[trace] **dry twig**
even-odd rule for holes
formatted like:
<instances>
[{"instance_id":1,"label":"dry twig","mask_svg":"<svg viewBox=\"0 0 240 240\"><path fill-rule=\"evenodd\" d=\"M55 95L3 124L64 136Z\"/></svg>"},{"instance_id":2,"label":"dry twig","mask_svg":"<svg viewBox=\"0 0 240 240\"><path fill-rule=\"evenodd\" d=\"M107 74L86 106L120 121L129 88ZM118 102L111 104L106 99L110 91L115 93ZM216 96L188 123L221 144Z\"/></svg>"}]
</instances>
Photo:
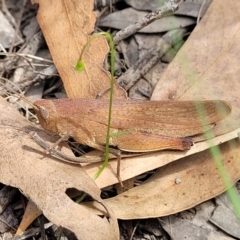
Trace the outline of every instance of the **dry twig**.
<instances>
[{"instance_id":1,"label":"dry twig","mask_svg":"<svg viewBox=\"0 0 240 240\"><path fill-rule=\"evenodd\" d=\"M122 40L132 35L137 32L143 28L156 20L173 13L178 10L179 5L184 1L182 0L170 0L166 2L165 2L162 7L148 14L144 17L135 22L124 29L118 32L114 38L113 39L116 46L121 40Z\"/></svg>"}]
</instances>

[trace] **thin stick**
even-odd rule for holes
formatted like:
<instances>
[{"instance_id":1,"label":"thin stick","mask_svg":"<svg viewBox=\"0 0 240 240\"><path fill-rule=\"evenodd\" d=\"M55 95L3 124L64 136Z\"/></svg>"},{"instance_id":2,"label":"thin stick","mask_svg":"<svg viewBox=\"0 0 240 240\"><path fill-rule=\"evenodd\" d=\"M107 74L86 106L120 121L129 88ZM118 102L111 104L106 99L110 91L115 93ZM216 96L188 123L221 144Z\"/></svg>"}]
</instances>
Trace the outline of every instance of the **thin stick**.
<instances>
[{"instance_id":1,"label":"thin stick","mask_svg":"<svg viewBox=\"0 0 240 240\"><path fill-rule=\"evenodd\" d=\"M199 11L198 14L197 20L197 24L199 23L201 16L201 12L202 14L203 7L206 2L206 0L203 0Z\"/></svg>"},{"instance_id":2,"label":"thin stick","mask_svg":"<svg viewBox=\"0 0 240 240\"><path fill-rule=\"evenodd\" d=\"M131 236L129 240L132 240L138 225L139 225L139 224L141 220L139 219L134 228L133 229Z\"/></svg>"},{"instance_id":3,"label":"thin stick","mask_svg":"<svg viewBox=\"0 0 240 240\"><path fill-rule=\"evenodd\" d=\"M29 54L23 53L9 53L3 52L5 53L0 53L0 56L14 57L19 56L19 57L28 58L40 61L51 63L53 63L53 61L48 59L43 58Z\"/></svg>"},{"instance_id":4,"label":"thin stick","mask_svg":"<svg viewBox=\"0 0 240 240\"><path fill-rule=\"evenodd\" d=\"M184 0L169 0L162 5L162 7L148 14L142 18L130 25L124 29L118 32L113 39L115 45L117 45L121 40L125 39L130 36L137 32L143 28L156 20L161 18L165 16L175 12L183 1Z\"/></svg>"}]
</instances>

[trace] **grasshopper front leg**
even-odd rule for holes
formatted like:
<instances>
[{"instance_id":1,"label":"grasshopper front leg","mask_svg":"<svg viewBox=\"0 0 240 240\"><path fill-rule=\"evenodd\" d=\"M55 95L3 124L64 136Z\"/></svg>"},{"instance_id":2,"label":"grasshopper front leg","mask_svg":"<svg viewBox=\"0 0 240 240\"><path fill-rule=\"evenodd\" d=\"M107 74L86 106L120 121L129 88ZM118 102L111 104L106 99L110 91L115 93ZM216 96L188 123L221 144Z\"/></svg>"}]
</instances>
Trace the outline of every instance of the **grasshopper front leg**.
<instances>
[{"instance_id":1,"label":"grasshopper front leg","mask_svg":"<svg viewBox=\"0 0 240 240\"><path fill-rule=\"evenodd\" d=\"M32 139L47 152L52 156L64 162L72 163L73 164L88 163L99 162L103 161L103 158L100 156L92 157L94 156L88 157L74 157L67 155L56 149L51 146L47 143L35 132L30 132L29 134ZM56 145L55 143L54 145Z\"/></svg>"}]
</instances>

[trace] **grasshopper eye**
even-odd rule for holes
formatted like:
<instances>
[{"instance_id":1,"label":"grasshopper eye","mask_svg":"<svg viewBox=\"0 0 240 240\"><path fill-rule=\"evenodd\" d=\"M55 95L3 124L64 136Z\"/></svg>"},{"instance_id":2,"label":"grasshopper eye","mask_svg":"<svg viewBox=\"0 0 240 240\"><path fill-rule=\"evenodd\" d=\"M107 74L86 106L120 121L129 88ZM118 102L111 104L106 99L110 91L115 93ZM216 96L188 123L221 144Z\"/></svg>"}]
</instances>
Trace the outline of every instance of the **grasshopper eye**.
<instances>
[{"instance_id":1,"label":"grasshopper eye","mask_svg":"<svg viewBox=\"0 0 240 240\"><path fill-rule=\"evenodd\" d=\"M49 116L49 112L48 111L45 107L41 106L40 107L40 113L42 117L46 120L47 120Z\"/></svg>"}]
</instances>

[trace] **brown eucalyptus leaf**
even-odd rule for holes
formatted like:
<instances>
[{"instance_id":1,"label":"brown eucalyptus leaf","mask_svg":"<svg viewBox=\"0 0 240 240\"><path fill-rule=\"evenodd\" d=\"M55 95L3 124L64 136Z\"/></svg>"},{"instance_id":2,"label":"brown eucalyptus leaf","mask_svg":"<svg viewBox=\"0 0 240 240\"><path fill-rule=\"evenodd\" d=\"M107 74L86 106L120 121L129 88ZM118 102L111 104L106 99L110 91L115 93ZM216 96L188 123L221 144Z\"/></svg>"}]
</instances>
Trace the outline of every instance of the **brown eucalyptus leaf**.
<instances>
[{"instance_id":1,"label":"brown eucalyptus leaf","mask_svg":"<svg viewBox=\"0 0 240 240\"><path fill-rule=\"evenodd\" d=\"M125 219L148 218L164 216L179 212L192 207L198 204L214 197L220 194L226 190L226 187L223 182L218 169L216 165L216 161L221 161L232 184L239 180L240 176L240 147L239 138L219 145L219 148L221 155L220 159L214 159L210 151L207 150L184 158L175 162L169 164L159 169L154 175L141 185L123 193L115 197L104 200L111 208L119 219Z\"/></svg>"},{"instance_id":2,"label":"brown eucalyptus leaf","mask_svg":"<svg viewBox=\"0 0 240 240\"><path fill-rule=\"evenodd\" d=\"M41 0L32 0L32 3L38 3L39 7L37 19L46 40L54 62L64 84L65 89L69 98L95 98L97 94L108 88L110 85L110 74L103 70L102 64L109 49L106 39L103 37L99 37L92 41L90 45L83 54L83 58L85 69L84 71L79 72L74 69L84 46L87 42L92 32L93 32L96 19L96 15L93 11L93 0L88 0L76 1L78 0L67 1L63 0L52 2ZM123 90L115 86L114 96L117 98L125 98L125 94ZM107 93L104 97L108 97Z\"/></svg>"},{"instance_id":3,"label":"brown eucalyptus leaf","mask_svg":"<svg viewBox=\"0 0 240 240\"><path fill-rule=\"evenodd\" d=\"M4 100L0 97L0 107L1 111L0 120L1 151L0 156L0 180L3 184L12 186L21 189L24 195L33 201L48 219L56 224L64 227L74 232L79 239L118 239L119 235L117 221L112 211L106 205L102 214L106 215L102 217L96 215L85 208L75 203L67 196L66 191L73 188L86 193L102 204L100 196L100 190L93 181L80 166L72 165L59 162L49 156L44 155L43 150L34 142L30 138L28 134L31 131L37 131L45 140L50 139L48 135L44 132L32 125L18 113ZM107 210L111 216L107 216Z\"/></svg>"},{"instance_id":4,"label":"brown eucalyptus leaf","mask_svg":"<svg viewBox=\"0 0 240 240\"><path fill-rule=\"evenodd\" d=\"M240 83L239 78L240 72L239 63L240 49L239 45L240 39L240 16L239 14L240 2L236 0L230 0L227 5L221 0L215 0L210 6L206 14L190 36L187 41L180 50L175 58L168 67L160 79L152 95L152 100L165 100L171 98L185 100L211 100L215 99L228 101L232 107L232 113L228 118L217 125L213 130L215 136L220 135L240 127L239 117L240 119L240 98L239 93Z\"/></svg>"}]
</instances>

